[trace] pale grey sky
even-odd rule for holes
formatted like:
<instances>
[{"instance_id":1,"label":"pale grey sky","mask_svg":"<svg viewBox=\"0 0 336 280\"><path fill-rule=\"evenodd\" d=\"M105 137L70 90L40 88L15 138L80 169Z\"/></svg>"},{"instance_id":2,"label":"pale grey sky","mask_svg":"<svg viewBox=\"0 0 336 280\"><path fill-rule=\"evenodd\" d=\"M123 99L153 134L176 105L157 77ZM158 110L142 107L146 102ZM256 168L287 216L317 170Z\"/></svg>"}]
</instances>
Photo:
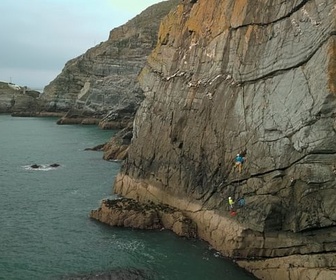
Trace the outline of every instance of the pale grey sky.
<instances>
[{"instance_id":1,"label":"pale grey sky","mask_svg":"<svg viewBox=\"0 0 336 280\"><path fill-rule=\"evenodd\" d=\"M19 85L37 89L42 89L59 74L67 61L80 55L90 48L108 39L110 30L125 23L151 5L163 0L0 0L0 7L1 14L0 21L0 30L1 34L0 45L0 81L12 82Z\"/></svg>"}]
</instances>

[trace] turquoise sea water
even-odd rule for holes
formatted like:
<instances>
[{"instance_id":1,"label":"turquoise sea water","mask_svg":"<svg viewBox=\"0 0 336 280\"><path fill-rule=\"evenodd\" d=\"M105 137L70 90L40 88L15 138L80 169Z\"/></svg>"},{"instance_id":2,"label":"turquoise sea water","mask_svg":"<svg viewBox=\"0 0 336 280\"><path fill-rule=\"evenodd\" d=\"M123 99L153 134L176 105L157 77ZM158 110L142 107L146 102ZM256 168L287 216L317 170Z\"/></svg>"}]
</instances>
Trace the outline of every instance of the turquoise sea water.
<instances>
[{"instance_id":1,"label":"turquoise sea water","mask_svg":"<svg viewBox=\"0 0 336 280\"><path fill-rule=\"evenodd\" d=\"M83 150L105 142L113 135L113 131L100 130L95 126L58 126L54 118L15 118L5 115L0 116L0 279L8 280L17 279L23 280L56 279L89 279L87 275L101 279L152 279L235 280L255 279L229 261L221 257L203 242L181 238L168 231L147 231L113 228L92 220L88 216L90 210L98 207L101 199L111 196L114 177L118 171L121 163L102 161L102 153ZM31 164L39 164L43 168L36 170L30 169ZM49 168L49 164L60 163L58 168Z\"/></svg>"}]
</instances>

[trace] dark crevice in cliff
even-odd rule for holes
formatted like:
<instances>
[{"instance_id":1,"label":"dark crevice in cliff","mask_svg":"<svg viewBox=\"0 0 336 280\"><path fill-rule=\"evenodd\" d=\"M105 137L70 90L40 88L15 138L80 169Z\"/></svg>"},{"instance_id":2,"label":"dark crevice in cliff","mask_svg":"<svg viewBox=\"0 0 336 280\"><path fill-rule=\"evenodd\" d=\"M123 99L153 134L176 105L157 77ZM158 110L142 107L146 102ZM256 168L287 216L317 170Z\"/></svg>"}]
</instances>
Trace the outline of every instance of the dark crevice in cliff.
<instances>
[{"instance_id":1,"label":"dark crevice in cliff","mask_svg":"<svg viewBox=\"0 0 336 280\"><path fill-rule=\"evenodd\" d=\"M282 139L287 138L289 139L295 134L301 130L311 126L321 119L322 118L326 119L329 118L334 118L332 117L328 117L314 116L314 119L309 120L309 121L301 126L295 130L294 130L287 134L281 137L272 139L270 140L266 140L262 139L257 142L269 143L276 142ZM254 144L256 143L255 141Z\"/></svg>"},{"instance_id":2,"label":"dark crevice in cliff","mask_svg":"<svg viewBox=\"0 0 336 280\"><path fill-rule=\"evenodd\" d=\"M314 154L315 155L319 153L309 153L299 158L288 165L284 167L280 168L273 169L258 173L251 174L250 176L247 176L235 179L230 181L225 184L222 185L221 188L224 188L230 185L239 183L240 184L247 181L248 179L257 177L261 177L272 173L278 171L284 171L303 160L305 158L309 156L310 155ZM336 154L336 152L332 153L330 154ZM321 153L319 154L323 154L325 153Z\"/></svg>"},{"instance_id":3,"label":"dark crevice in cliff","mask_svg":"<svg viewBox=\"0 0 336 280\"><path fill-rule=\"evenodd\" d=\"M306 236L311 237L319 236L321 231L322 232L323 232L327 230L334 229L332 232L335 232L336 228L336 226L332 225L328 226L326 226L322 228L320 227L305 229L300 231L300 233ZM329 242L324 242L327 243Z\"/></svg>"},{"instance_id":4,"label":"dark crevice in cliff","mask_svg":"<svg viewBox=\"0 0 336 280\"><path fill-rule=\"evenodd\" d=\"M204 193L201 197L197 198L196 199L200 201L202 201L202 205L206 205L206 204L217 191L217 187L216 186L212 188L212 189L213 190L209 189L209 192ZM207 194L208 196L205 199L205 197Z\"/></svg>"},{"instance_id":5,"label":"dark crevice in cliff","mask_svg":"<svg viewBox=\"0 0 336 280\"><path fill-rule=\"evenodd\" d=\"M279 259L286 258L293 256L319 256L323 254L323 256L328 255L328 254L333 255L336 251L336 250L327 251L323 250L321 250L321 251L305 253L301 253L297 252L290 254L283 255L267 256L251 256L246 258L244 257L240 257L239 255L235 256L234 257L235 260L239 262L239 261L244 260L248 260L249 262L271 260L275 258ZM276 248L279 249L285 249L296 248L296 246L288 246L290 247L286 247ZM289 264L289 267L297 267L298 265ZM275 266L274 270L278 269ZM287 278L290 279L292 278Z\"/></svg>"},{"instance_id":6,"label":"dark crevice in cliff","mask_svg":"<svg viewBox=\"0 0 336 280\"><path fill-rule=\"evenodd\" d=\"M287 14L275 20L271 21L267 23L250 23L242 25L235 27L230 27L230 30L234 31L236 30L250 26L266 26L274 24L292 16L292 15L298 11L303 7L309 2L312 0L305 0L295 7Z\"/></svg>"},{"instance_id":7,"label":"dark crevice in cliff","mask_svg":"<svg viewBox=\"0 0 336 280\"><path fill-rule=\"evenodd\" d=\"M334 32L330 32L328 37L319 44L310 54L305 57L307 58L303 60L292 66L286 68L278 69L277 69L257 78L248 80L242 81L238 84L242 85L249 84L253 84L261 80L265 80L271 78L275 76L280 75L286 72L300 67L303 66L309 62L312 57L316 54L319 49L323 47L323 45L329 41L332 36L335 36L336 32L336 31Z\"/></svg>"}]
</instances>

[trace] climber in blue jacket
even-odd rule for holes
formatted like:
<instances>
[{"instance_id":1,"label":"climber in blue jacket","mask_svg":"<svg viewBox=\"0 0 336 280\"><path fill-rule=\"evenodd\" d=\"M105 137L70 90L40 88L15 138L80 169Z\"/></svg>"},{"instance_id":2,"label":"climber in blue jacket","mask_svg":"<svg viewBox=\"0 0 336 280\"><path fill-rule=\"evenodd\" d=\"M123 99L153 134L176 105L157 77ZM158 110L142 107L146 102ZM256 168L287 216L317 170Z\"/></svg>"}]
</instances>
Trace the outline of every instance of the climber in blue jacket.
<instances>
[{"instance_id":1,"label":"climber in blue jacket","mask_svg":"<svg viewBox=\"0 0 336 280\"><path fill-rule=\"evenodd\" d=\"M242 171L243 164L245 160L245 159L241 154L237 154L237 156L235 158L235 167L238 168L238 172L241 173Z\"/></svg>"}]
</instances>

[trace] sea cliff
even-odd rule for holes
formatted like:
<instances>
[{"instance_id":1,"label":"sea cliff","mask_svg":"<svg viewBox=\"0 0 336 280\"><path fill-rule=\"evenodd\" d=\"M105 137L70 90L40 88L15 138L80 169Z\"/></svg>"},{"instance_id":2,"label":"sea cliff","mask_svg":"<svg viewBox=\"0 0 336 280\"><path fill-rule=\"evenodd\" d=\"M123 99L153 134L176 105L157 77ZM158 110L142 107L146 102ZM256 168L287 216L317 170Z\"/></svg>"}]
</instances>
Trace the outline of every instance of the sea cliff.
<instances>
[{"instance_id":1,"label":"sea cliff","mask_svg":"<svg viewBox=\"0 0 336 280\"><path fill-rule=\"evenodd\" d=\"M207 241L224 255L236 259L237 263L261 279L335 279L336 257L336 184L335 98L336 90L336 7L334 1L304 0L288 1L200 0L183 2L162 21L157 44L138 78L145 97L136 113L132 140L127 157L115 181L114 190L117 194L144 203L149 201L178 209L196 224L198 237ZM242 173L234 169L233 160L236 154L245 151L246 159ZM230 215L227 201L230 196L236 201L244 197L245 204L240 207L236 204L235 215Z\"/></svg>"},{"instance_id":2,"label":"sea cliff","mask_svg":"<svg viewBox=\"0 0 336 280\"><path fill-rule=\"evenodd\" d=\"M144 98L143 92L137 80L137 76L144 65L149 54L156 44L158 31L161 20L172 8L177 6L178 0L169 0L151 6L125 24L111 30L107 40L91 48L84 53L66 63L60 74L45 87L42 92L37 94L25 87L13 84L11 88L7 83L0 84L0 113L8 113L18 116L60 116L58 124L98 124L105 129L117 129L128 127L133 121L136 110Z\"/></svg>"},{"instance_id":3,"label":"sea cliff","mask_svg":"<svg viewBox=\"0 0 336 280\"><path fill-rule=\"evenodd\" d=\"M169 12L171 8L177 5L178 0L160 2L151 6L123 25L113 29L110 33L107 40L88 50L83 54L67 62L59 75L45 87L41 98L44 103L43 111L64 112L64 117L60 119L59 124L80 123L94 124L99 123L102 128L122 128L133 122L135 113L144 97L143 92L136 78L146 61L147 57L154 47L157 41L157 35L161 19Z\"/></svg>"}]
</instances>

